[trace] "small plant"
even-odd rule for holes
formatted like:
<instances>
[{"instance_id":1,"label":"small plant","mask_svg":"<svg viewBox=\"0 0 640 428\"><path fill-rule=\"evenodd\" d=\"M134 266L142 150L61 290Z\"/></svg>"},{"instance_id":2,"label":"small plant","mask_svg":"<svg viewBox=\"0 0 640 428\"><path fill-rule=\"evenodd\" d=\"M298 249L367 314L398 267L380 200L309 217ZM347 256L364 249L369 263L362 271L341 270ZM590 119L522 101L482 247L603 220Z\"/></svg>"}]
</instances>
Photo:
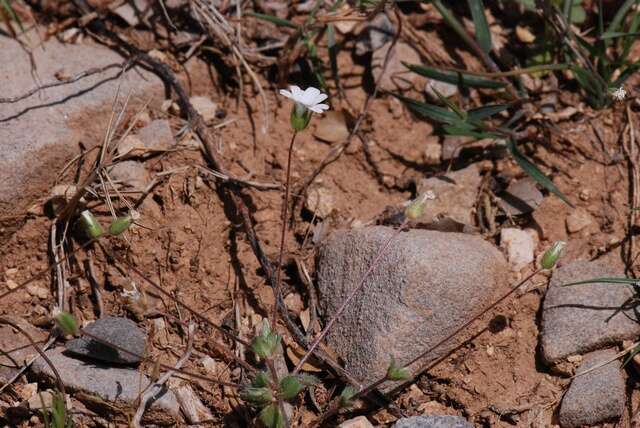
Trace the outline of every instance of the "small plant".
<instances>
[{"instance_id":1,"label":"small plant","mask_svg":"<svg viewBox=\"0 0 640 428\"><path fill-rule=\"evenodd\" d=\"M49 410L41 393L39 394L42 405L42 414L45 428L72 428L74 425L70 418L68 418L65 397L60 391L53 391L52 398L51 407Z\"/></svg>"}]
</instances>

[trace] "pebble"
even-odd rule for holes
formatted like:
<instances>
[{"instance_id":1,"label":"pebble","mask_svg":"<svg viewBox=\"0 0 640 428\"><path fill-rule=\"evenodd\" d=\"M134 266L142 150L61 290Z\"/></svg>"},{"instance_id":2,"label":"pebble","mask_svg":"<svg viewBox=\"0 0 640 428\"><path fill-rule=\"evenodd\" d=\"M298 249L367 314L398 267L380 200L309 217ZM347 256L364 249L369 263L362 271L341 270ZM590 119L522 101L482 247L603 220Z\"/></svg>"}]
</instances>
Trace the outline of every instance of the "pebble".
<instances>
[{"instance_id":1,"label":"pebble","mask_svg":"<svg viewBox=\"0 0 640 428\"><path fill-rule=\"evenodd\" d=\"M349 135L349 131L346 124L346 120L344 114L340 111L331 110L324 113L324 114L317 124L314 132L314 136L319 139L331 143L339 143L345 141Z\"/></svg>"},{"instance_id":2,"label":"pebble","mask_svg":"<svg viewBox=\"0 0 640 428\"><path fill-rule=\"evenodd\" d=\"M593 219L589 213L583 208L576 208L566 219L566 223L567 229L569 233L575 233L580 231L588 227L593 223Z\"/></svg>"},{"instance_id":3,"label":"pebble","mask_svg":"<svg viewBox=\"0 0 640 428\"><path fill-rule=\"evenodd\" d=\"M316 184L311 186L307 192L307 197L305 200L305 208L316 215L315 216L322 219L328 217L335 208L335 202L332 190L321 184Z\"/></svg>"},{"instance_id":4,"label":"pebble","mask_svg":"<svg viewBox=\"0 0 640 428\"><path fill-rule=\"evenodd\" d=\"M622 306L627 304L635 295L632 287L625 284L612 284L602 283L575 285L564 287L563 284L605 277L624 277L624 273L612 268L601 262L576 261L555 270L543 303L542 316L541 346L543 359L549 364L553 364L569 356L596 350L604 346L617 343L627 339L635 339L640 333L640 327L633 309L619 310Z\"/></svg>"},{"instance_id":5,"label":"pebble","mask_svg":"<svg viewBox=\"0 0 640 428\"><path fill-rule=\"evenodd\" d=\"M518 272L531 263L534 259L534 253L536 244L531 233L515 228L502 228L500 235L500 240L501 246L507 251L507 258L514 271Z\"/></svg>"},{"instance_id":6,"label":"pebble","mask_svg":"<svg viewBox=\"0 0 640 428\"><path fill-rule=\"evenodd\" d=\"M195 96L190 98L191 103L195 109L203 118L206 122L210 122L216 119L218 110L218 105L209 98L202 96Z\"/></svg>"},{"instance_id":7,"label":"pebble","mask_svg":"<svg viewBox=\"0 0 640 428\"><path fill-rule=\"evenodd\" d=\"M399 364L408 361L461 326L475 313L486 306L504 286L508 267L502 254L492 245L476 235L414 229L399 234L383 255L355 300L348 307L329 334L327 340L345 362L345 369L364 383L377 379L386 371L389 363L389 353L393 352ZM320 244L318 266L319 301L325 320L335 313L352 288L356 285L381 247L396 232L393 228L378 226L336 231ZM432 355L433 359L455 346L456 342L453 340ZM421 364L429 363L422 359Z\"/></svg>"},{"instance_id":8,"label":"pebble","mask_svg":"<svg viewBox=\"0 0 640 428\"><path fill-rule=\"evenodd\" d=\"M587 425L590 426L617 419L622 416L626 404L625 381L620 365L620 361L616 359L616 350L609 349L590 353L586 355L582 364L579 368L575 377L564 396L561 404L558 416L561 427L566 428L575 428ZM600 364L612 360L612 362L583 375L579 375Z\"/></svg>"},{"instance_id":9,"label":"pebble","mask_svg":"<svg viewBox=\"0 0 640 428\"><path fill-rule=\"evenodd\" d=\"M363 416L359 416L348 420L340 424L337 428L374 428L367 418Z\"/></svg>"},{"instance_id":10,"label":"pebble","mask_svg":"<svg viewBox=\"0 0 640 428\"><path fill-rule=\"evenodd\" d=\"M506 214L514 216L526 214L535 210L542 202L544 197L536 185L533 179L528 177L518 180L512 181L504 192L499 195L498 205Z\"/></svg>"},{"instance_id":11,"label":"pebble","mask_svg":"<svg viewBox=\"0 0 640 428\"><path fill-rule=\"evenodd\" d=\"M96 321L85 328L86 332L103 340L135 353L137 356L129 354L121 350L116 349L94 340L88 336L84 336L66 342L65 346L68 351L76 354L98 360L122 364L132 364L140 362L145 352L146 340L146 334L138 327L136 323L129 319L121 317L106 317Z\"/></svg>"},{"instance_id":12,"label":"pebble","mask_svg":"<svg viewBox=\"0 0 640 428\"><path fill-rule=\"evenodd\" d=\"M166 150L172 147L175 143L174 137L168 120L154 120L139 130L136 136L145 148L152 150Z\"/></svg>"},{"instance_id":13,"label":"pebble","mask_svg":"<svg viewBox=\"0 0 640 428\"><path fill-rule=\"evenodd\" d=\"M425 78L415 73L408 73L404 63L411 64L420 63L420 57L417 51L408 44L399 41L390 55L387 67L381 78L383 66L387 53L391 46L391 41L381 48L374 51L371 61L371 68L374 79L379 80L381 89L389 91L403 90L407 90L415 85L418 86ZM397 77L402 75L402 79Z\"/></svg>"},{"instance_id":14,"label":"pebble","mask_svg":"<svg viewBox=\"0 0 640 428\"><path fill-rule=\"evenodd\" d=\"M144 190L150 180L149 175L143 164L134 160L127 160L125 161L117 162L111 169L109 172L111 176L115 181L119 181L137 190Z\"/></svg>"}]
</instances>

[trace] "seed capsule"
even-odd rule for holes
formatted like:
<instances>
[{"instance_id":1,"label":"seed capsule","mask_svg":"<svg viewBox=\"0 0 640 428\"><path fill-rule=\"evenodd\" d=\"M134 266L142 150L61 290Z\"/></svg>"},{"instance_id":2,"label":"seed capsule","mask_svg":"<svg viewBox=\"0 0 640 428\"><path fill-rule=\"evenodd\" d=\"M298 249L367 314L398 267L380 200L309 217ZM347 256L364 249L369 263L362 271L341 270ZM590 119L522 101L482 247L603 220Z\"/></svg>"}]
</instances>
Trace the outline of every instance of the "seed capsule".
<instances>
[{"instance_id":1,"label":"seed capsule","mask_svg":"<svg viewBox=\"0 0 640 428\"><path fill-rule=\"evenodd\" d=\"M89 210L86 210L81 212L79 220L82 229L86 236L92 239L96 239L103 235L103 230L101 225Z\"/></svg>"}]
</instances>

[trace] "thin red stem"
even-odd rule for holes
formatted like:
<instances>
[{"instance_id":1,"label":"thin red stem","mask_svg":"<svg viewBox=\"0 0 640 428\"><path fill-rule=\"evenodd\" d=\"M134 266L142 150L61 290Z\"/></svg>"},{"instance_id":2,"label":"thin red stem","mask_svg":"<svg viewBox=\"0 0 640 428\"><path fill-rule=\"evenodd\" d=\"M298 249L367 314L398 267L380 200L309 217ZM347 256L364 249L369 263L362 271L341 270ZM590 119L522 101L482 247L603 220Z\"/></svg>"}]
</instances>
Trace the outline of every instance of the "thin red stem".
<instances>
[{"instance_id":1,"label":"thin red stem","mask_svg":"<svg viewBox=\"0 0 640 428\"><path fill-rule=\"evenodd\" d=\"M280 284L280 278L284 253L286 245L285 241L286 235L286 222L288 210L289 191L290 183L291 165L293 148L298 131L294 131L289 145L288 156L286 171L285 191L282 209L282 223L280 245L278 260L276 267L276 271L274 289L275 302L274 302L271 321L272 328L275 328L277 317L277 306L282 297L282 290Z\"/></svg>"},{"instance_id":2,"label":"thin red stem","mask_svg":"<svg viewBox=\"0 0 640 428\"><path fill-rule=\"evenodd\" d=\"M383 245L378 252L375 258L367 270L361 278L358 284L343 302L337 311L332 317L323 330L314 340L307 352L299 362L293 372L294 375L298 373L304 364L313 352L328 333L337 320L346 309L357 293L364 287L366 279L377 266L379 261L391 243L405 227L409 223L406 219L395 231Z\"/></svg>"}]
</instances>

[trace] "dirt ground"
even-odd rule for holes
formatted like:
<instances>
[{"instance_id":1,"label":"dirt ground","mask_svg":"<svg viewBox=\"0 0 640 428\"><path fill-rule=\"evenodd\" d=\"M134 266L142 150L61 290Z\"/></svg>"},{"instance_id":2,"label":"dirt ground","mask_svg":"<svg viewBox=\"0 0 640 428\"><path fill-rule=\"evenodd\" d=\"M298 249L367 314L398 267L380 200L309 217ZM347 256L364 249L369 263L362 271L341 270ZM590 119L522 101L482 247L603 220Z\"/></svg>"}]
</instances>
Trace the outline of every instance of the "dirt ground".
<instances>
[{"instance_id":1,"label":"dirt ground","mask_svg":"<svg viewBox=\"0 0 640 428\"><path fill-rule=\"evenodd\" d=\"M150 174L167 173L141 205L141 223L122 238L113 238L105 244L126 258L175 297L214 321L247 337L272 308L273 294L236 218L230 217L213 185L197 171L206 162L189 132L180 136L177 149L152 156L143 163ZM541 362L538 349L541 305L548 279L542 275L468 331L479 334L403 390L392 401L407 415L430 413L461 415L481 427L548 427L556 424L554 413L570 378L550 372ZM488 240L498 245L499 228L512 225L537 230L539 241L536 256L556 240L569 241L563 264L577 259L604 259L624 269L629 244L630 166L621 147L628 112L635 117L636 101L599 111L583 106L572 93L562 93L558 109L579 104L579 111L566 120L531 122L532 142L527 153L551 177L560 190L595 220L579 233L569 234L564 223L572 208L550 194L533 214L510 218L495 213L496 229L482 231ZM363 127L365 140L354 139L339 159L328 166L315 181L331 194L333 213L322 221L306 209L294 213L296 223L288 237L285 301L296 318L308 305L308 294L295 268L294 259L314 273L313 233L322 222L325 230L376 221L387 207L396 207L415 196L415 181L479 161L491 200L514 179L525 175L510 157L479 160L475 156L432 165L425 160L426 144L440 144L445 137L435 135L433 124L416 119L392 97L384 94L373 101ZM186 317L176 305L147 285L144 280L108 259L100 244L78 252L70 263L73 312L83 324L97 318L97 306L88 281L78 273L85 260L93 260L95 277L102 285L103 313L136 317L152 337L146 366L151 370L155 360L171 365L179 358L186 339L173 317ZM192 94L207 96L223 107L229 122L220 128L219 148L229 169L237 177L262 183L283 183L290 132L290 106L272 90L267 91L269 131L261 134L262 114L260 97L247 91L239 105L235 96L223 94L202 69L191 76ZM48 267L51 261L49 243L51 219L39 212L45 193L24 218L24 224L0 246L0 274L18 283ZM45 329L52 326L47 316L54 301L51 275L47 275L1 301L0 314L20 316ZM244 189L262 245L273 260L277 255L280 230L281 189ZM214 425L235 422L239 427L246 423L234 391L193 379L192 385L216 418ZM309 130L299 135L293 155L293 190L315 169L333 146L313 138L315 119ZM348 102L332 106L336 109L362 106L368 92L362 85L366 67L346 53L339 58ZM223 357L224 353L217 344L226 342L222 335L203 324L196 337L196 356ZM332 424L361 413L383 426L397 420L390 409L365 407L332 419ZM121 294L135 284L149 296L145 315L127 305ZM169 118L175 134L184 126L180 118L154 104L147 110L151 118ZM632 397L624 419L614 426L627 426L637 405L636 376L628 376L628 390ZM304 427L317 413L306 395L295 419ZM220 362L215 374L238 381L238 371ZM195 357L184 369L206 373ZM58 181L72 184L76 172L70 168ZM109 213L104 204L93 212L107 222ZM18 396L18 383L2 393L10 399ZM320 405L328 392L316 388L315 395ZM83 164L80 175L87 174L90 161ZM17 426L39 425L26 419ZM46 296L35 292L36 288L47 289ZM530 272L526 271L514 275L514 281ZM628 365L629 374L635 374L635 366ZM92 120L90 114L75 121Z\"/></svg>"}]
</instances>

